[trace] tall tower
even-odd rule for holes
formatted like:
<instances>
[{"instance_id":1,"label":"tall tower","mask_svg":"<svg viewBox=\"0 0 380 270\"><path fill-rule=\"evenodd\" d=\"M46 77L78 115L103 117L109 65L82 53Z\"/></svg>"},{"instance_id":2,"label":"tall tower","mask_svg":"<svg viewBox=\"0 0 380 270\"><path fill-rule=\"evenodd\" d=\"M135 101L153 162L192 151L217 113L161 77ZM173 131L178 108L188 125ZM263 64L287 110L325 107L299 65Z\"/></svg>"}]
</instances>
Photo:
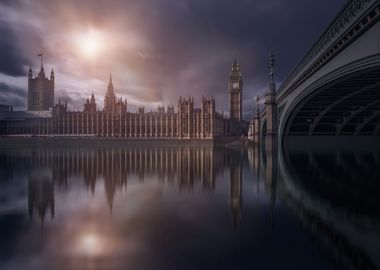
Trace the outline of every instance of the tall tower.
<instances>
[{"instance_id":1,"label":"tall tower","mask_svg":"<svg viewBox=\"0 0 380 270\"><path fill-rule=\"evenodd\" d=\"M266 135L276 135L277 133L277 112L276 91L276 86L274 80L274 64L275 62L274 57L271 53L270 58L270 66L269 64L270 74L269 72L271 79L269 90L266 94L265 97L265 105L267 120L267 128Z\"/></svg>"},{"instance_id":2,"label":"tall tower","mask_svg":"<svg viewBox=\"0 0 380 270\"><path fill-rule=\"evenodd\" d=\"M110 73L110 77L108 86L107 91L104 102L104 111L111 113L114 112L116 100L116 95L115 97L114 90L112 80L112 76Z\"/></svg>"},{"instance_id":3,"label":"tall tower","mask_svg":"<svg viewBox=\"0 0 380 270\"><path fill-rule=\"evenodd\" d=\"M32 67L29 68L28 77L28 111L43 111L48 110L54 106L54 84L55 78L53 70L51 72L50 79L46 77L43 65L43 57L42 53L38 55L41 57L41 67L39 72L37 76L33 77Z\"/></svg>"},{"instance_id":4,"label":"tall tower","mask_svg":"<svg viewBox=\"0 0 380 270\"><path fill-rule=\"evenodd\" d=\"M230 119L240 122L241 122L242 118L242 87L243 89L242 81L242 77L239 64L237 62L235 57L232 67L232 69L229 76L228 85L229 103L230 115Z\"/></svg>"}]
</instances>

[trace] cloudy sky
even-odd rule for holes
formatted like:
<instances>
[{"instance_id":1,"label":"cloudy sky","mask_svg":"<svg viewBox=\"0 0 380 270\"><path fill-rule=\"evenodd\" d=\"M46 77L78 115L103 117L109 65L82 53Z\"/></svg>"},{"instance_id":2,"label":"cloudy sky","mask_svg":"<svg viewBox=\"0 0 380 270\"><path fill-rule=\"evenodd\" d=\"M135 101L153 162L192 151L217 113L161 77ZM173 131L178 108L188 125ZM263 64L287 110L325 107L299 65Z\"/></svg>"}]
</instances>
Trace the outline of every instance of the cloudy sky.
<instances>
[{"instance_id":1,"label":"cloudy sky","mask_svg":"<svg viewBox=\"0 0 380 270\"><path fill-rule=\"evenodd\" d=\"M38 54L43 50L45 72L54 68L56 80L55 87L55 99L67 100L72 109L82 109L85 99L94 91L99 106L103 106L103 100L110 72L112 76L116 93L120 97L127 98L130 110L134 110L138 104L154 110L159 104L176 104L180 96L193 96L198 105L202 96L215 96L218 111L227 111L227 81L235 51L242 70L244 83L243 97L245 117L251 112L254 96L265 91L268 83L268 56L272 51L276 56L276 82L281 83L316 40L344 4L344 0L159 0L127 0L123 1L77 0L54 1L48 0L0 0L0 103L13 105L15 109L26 110L27 84L27 72L30 64L37 75L40 64Z\"/></svg>"}]
</instances>

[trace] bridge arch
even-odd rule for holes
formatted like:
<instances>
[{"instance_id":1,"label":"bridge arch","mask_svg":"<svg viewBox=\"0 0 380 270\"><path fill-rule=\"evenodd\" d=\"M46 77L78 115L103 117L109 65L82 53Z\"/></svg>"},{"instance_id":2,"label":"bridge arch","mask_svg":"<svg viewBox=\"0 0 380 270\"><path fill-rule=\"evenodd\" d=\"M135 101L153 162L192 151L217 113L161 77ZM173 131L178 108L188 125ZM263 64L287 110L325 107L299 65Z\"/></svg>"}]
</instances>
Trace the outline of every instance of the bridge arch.
<instances>
[{"instance_id":1,"label":"bridge arch","mask_svg":"<svg viewBox=\"0 0 380 270\"><path fill-rule=\"evenodd\" d=\"M311 136L328 135L332 136L351 135L368 135L375 136L380 135L380 54L376 54L353 62L337 69L320 78L298 93L292 101L280 108L280 117L279 134L282 139L294 136Z\"/></svg>"},{"instance_id":2,"label":"bridge arch","mask_svg":"<svg viewBox=\"0 0 380 270\"><path fill-rule=\"evenodd\" d=\"M278 108L278 135L279 143L283 144L285 139L291 137L302 137L307 138L329 135L335 137L363 135L369 135L373 137L380 133L379 121L380 117L379 89L380 75L380 0L349 0L335 18L322 35L279 88L276 97Z\"/></svg>"}]
</instances>

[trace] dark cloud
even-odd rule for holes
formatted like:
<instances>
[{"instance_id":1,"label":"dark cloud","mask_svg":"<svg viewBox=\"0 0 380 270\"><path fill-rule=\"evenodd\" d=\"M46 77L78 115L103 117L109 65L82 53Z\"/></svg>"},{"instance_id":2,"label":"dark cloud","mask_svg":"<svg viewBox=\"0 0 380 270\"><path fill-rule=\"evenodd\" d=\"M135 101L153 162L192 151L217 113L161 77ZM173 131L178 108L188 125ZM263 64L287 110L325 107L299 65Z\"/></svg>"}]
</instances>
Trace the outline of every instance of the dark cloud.
<instances>
[{"instance_id":1,"label":"dark cloud","mask_svg":"<svg viewBox=\"0 0 380 270\"><path fill-rule=\"evenodd\" d=\"M18 6L22 3L21 2L20 0L1 0L1 3L0 4L4 6Z\"/></svg>"},{"instance_id":2,"label":"dark cloud","mask_svg":"<svg viewBox=\"0 0 380 270\"><path fill-rule=\"evenodd\" d=\"M243 1L231 1L227 0L213 1L191 0L193 1L181 1L175 4L170 1L161 1L153 10L147 9L146 13L152 22L144 27L154 46L152 54L160 56L160 60L155 63L147 62L145 67L158 65L160 79L155 79L154 82L171 81L176 90L169 93L171 94L191 95L197 94L216 95L219 109L227 111L227 79L235 50L241 66L244 79L244 100L249 101L267 85L268 77L268 57L271 52L275 53L277 59L276 76L277 81L283 81L287 75L313 43L328 24L344 1L297 1L293 0ZM179 76L191 66L194 70L192 75L184 78ZM253 107L248 101L244 103L252 108L245 108L246 118ZM152 73L153 78L158 73Z\"/></svg>"},{"instance_id":3,"label":"dark cloud","mask_svg":"<svg viewBox=\"0 0 380 270\"><path fill-rule=\"evenodd\" d=\"M12 76L26 76L26 72L25 67L28 63L27 59L23 56L23 52L19 48L18 40L11 31L11 29L2 23L0 26L0 73Z\"/></svg>"},{"instance_id":4,"label":"dark cloud","mask_svg":"<svg viewBox=\"0 0 380 270\"><path fill-rule=\"evenodd\" d=\"M0 82L0 104L12 105L16 110L25 110L26 108L27 96L27 91L18 87L8 85L4 83Z\"/></svg>"}]
</instances>

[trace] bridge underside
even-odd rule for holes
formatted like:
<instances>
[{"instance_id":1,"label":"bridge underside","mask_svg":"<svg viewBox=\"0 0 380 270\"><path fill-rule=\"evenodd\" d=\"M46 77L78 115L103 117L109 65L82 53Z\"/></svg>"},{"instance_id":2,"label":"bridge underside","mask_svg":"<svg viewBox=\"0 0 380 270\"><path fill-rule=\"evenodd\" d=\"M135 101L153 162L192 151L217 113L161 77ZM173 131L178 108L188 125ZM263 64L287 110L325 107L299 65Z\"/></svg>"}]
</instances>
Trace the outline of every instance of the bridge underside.
<instances>
[{"instance_id":1,"label":"bridge underside","mask_svg":"<svg viewBox=\"0 0 380 270\"><path fill-rule=\"evenodd\" d=\"M322 87L304 99L295 109L288 122L285 135L290 136L317 136L321 135L346 136L359 136L363 135L376 136L380 136L380 67L363 70L342 78Z\"/></svg>"}]
</instances>

